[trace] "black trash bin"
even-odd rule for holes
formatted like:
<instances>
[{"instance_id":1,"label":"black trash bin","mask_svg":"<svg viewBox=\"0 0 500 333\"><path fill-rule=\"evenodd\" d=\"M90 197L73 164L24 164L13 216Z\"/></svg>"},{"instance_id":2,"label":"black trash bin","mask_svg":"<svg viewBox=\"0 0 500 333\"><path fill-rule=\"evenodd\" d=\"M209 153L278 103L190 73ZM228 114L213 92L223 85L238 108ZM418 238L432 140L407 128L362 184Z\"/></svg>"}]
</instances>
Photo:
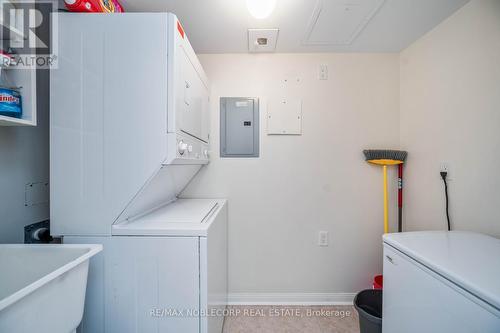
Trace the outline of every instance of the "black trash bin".
<instances>
[{"instance_id":1,"label":"black trash bin","mask_svg":"<svg viewBox=\"0 0 500 333\"><path fill-rule=\"evenodd\" d=\"M359 314L360 333L382 333L382 290L372 289L368 289L362 291L357 294L354 300L354 305Z\"/></svg>"}]
</instances>

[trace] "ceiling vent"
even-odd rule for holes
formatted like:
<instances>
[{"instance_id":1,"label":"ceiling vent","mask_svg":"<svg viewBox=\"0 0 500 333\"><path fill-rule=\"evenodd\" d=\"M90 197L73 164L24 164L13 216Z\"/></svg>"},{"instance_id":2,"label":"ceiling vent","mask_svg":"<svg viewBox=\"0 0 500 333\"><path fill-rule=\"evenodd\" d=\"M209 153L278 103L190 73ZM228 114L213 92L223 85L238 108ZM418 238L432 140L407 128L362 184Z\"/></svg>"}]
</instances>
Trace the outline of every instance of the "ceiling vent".
<instances>
[{"instance_id":1,"label":"ceiling vent","mask_svg":"<svg viewBox=\"0 0 500 333\"><path fill-rule=\"evenodd\" d=\"M249 52L274 52L276 48L277 39L278 37L279 29L248 29L248 48Z\"/></svg>"},{"instance_id":2,"label":"ceiling vent","mask_svg":"<svg viewBox=\"0 0 500 333\"><path fill-rule=\"evenodd\" d=\"M312 17L305 37L303 41L303 45L349 45L353 42L383 5L385 0L319 0Z\"/></svg>"}]
</instances>

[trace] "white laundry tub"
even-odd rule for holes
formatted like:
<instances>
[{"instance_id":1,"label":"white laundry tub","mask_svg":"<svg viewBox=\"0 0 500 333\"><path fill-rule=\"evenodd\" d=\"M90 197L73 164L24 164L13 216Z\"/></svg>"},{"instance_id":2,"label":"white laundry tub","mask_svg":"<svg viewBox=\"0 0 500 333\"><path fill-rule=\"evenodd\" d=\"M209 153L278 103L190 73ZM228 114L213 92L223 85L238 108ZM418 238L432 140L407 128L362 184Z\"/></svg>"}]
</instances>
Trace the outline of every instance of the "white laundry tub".
<instances>
[{"instance_id":1,"label":"white laundry tub","mask_svg":"<svg viewBox=\"0 0 500 333\"><path fill-rule=\"evenodd\" d=\"M86 288L89 259L102 250L102 245L36 245L11 244L7 245L0 245L0 332L19 333L68 333L74 331L82 319Z\"/></svg>"}]
</instances>

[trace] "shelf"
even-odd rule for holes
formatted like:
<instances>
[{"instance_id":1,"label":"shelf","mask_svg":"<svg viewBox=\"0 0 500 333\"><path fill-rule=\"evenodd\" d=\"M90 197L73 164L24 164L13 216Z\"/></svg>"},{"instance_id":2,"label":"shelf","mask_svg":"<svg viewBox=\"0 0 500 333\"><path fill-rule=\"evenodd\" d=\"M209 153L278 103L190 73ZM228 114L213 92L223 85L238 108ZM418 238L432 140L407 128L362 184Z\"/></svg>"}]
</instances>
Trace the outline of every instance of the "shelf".
<instances>
[{"instance_id":1,"label":"shelf","mask_svg":"<svg viewBox=\"0 0 500 333\"><path fill-rule=\"evenodd\" d=\"M23 22L22 18L17 16L17 12L14 18L12 14L10 17L10 22L5 23L3 19L4 19L3 13L10 13L8 12L16 9L16 3L8 1L3 2L1 7L2 11L2 15L0 15L0 40L15 40L17 41L25 39L28 37L24 35L24 28L22 24Z\"/></svg>"},{"instance_id":2,"label":"shelf","mask_svg":"<svg viewBox=\"0 0 500 333\"><path fill-rule=\"evenodd\" d=\"M11 117L0 115L0 126L36 126L36 120L34 121L30 119L26 119Z\"/></svg>"},{"instance_id":3,"label":"shelf","mask_svg":"<svg viewBox=\"0 0 500 333\"><path fill-rule=\"evenodd\" d=\"M22 117L18 118L0 115L0 126L37 126L36 97L37 97L36 90L36 69L18 69L14 66L1 71L1 75L6 77L7 81L13 85L21 87L20 91L22 100Z\"/></svg>"},{"instance_id":4,"label":"shelf","mask_svg":"<svg viewBox=\"0 0 500 333\"><path fill-rule=\"evenodd\" d=\"M18 40L25 39L24 35L22 31L14 27L10 27L6 25L3 24L3 22L0 22L1 27L0 32L0 40Z\"/></svg>"},{"instance_id":5,"label":"shelf","mask_svg":"<svg viewBox=\"0 0 500 333\"><path fill-rule=\"evenodd\" d=\"M18 22L14 22L14 27L9 24L4 24L3 19L4 18L0 17L0 27L1 25L0 34L0 40L17 40L26 39L26 36L24 36L24 32L22 30L23 27L19 27L16 23Z\"/></svg>"},{"instance_id":6,"label":"shelf","mask_svg":"<svg viewBox=\"0 0 500 333\"><path fill-rule=\"evenodd\" d=\"M20 90L22 101L22 117L18 118L0 115L0 126L37 126L36 110L37 104L36 81L36 68L30 69L17 68L15 65L1 70L1 74L3 83L18 87L22 87ZM13 44L7 42L3 43L2 41L21 41L27 39L27 34L24 36L24 31L23 20L21 16L23 12L16 12L14 16L10 15L10 22L4 21L4 17L0 14L0 45L3 49L4 44ZM15 2L7 1L2 4L2 10L7 12L17 8Z\"/></svg>"}]
</instances>

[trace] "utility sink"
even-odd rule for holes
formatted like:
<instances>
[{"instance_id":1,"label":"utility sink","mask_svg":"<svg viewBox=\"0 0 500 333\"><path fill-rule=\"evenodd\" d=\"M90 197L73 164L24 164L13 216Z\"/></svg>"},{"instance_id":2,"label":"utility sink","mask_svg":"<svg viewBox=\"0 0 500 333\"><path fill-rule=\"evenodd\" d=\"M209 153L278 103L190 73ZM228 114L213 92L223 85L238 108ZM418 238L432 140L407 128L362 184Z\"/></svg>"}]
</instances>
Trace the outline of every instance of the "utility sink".
<instances>
[{"instance_id":1,"label":"utility sink","mask_svg":"<svg viewBox=\"0 0 500 333\"><path fill-rule=\"evenodd\" d=\"M102 250L102 245L51 245L37 245L9 244L0 246L0 332L19 333L67 333L74 332L82 319L87 281L89 259Z\"/></svg>"}]
</instances>

